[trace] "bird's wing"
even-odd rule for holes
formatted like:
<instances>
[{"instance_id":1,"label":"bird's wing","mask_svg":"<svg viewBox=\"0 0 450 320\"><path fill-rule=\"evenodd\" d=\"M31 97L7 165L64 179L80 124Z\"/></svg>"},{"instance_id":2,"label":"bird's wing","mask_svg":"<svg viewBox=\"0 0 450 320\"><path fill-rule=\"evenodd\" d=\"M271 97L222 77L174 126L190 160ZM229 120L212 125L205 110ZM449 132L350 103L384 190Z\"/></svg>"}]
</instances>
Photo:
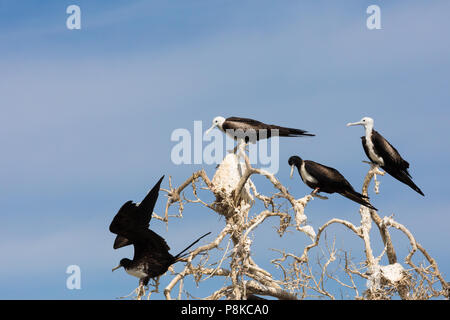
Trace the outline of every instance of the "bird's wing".
<instances>
[{"instance_id":1,"label":"bird's wing","mask_svg":"<svg viewBox=\"0 0 450 320\"><path fill-rule=\"evenodd\" d=\"M124 235L130 231L134 229L135 224L136 220L135 217L137 216L136 212L138 207L132 200L128 201L121 207L111 223L109 228L110 232L120 235Z\"/></svg>"},{"instance_id":2,"label":"bird's wing","mask_svg":"<svg viewBox=\"0 0 450 320\"><path fill-rule=\"evenodd\" d=\"M131 201L124 204L114 218L110 226L110 231L118 235L116 239L115 246L120 247L139 241L151 244L156 247L162 246L169 248L164 239L148 228L149 226L141 223L140 214L137 206ZM129 242L125 241L126 238ZM116 245L116 241L117 243L119 246Z\"/></svg>"},{"instance_id":3,"label":"bird's wing","mask_svg":"<svg viewBox=\"0 0 450 320\"><path fill-rule=\"evenodd\" d=\"M227 122L231 122L246 123L252 125L258 125L265 124L261 122L253 119L248 118L234 117L230 117L226 119Z\"/></svg>"},{"instance_id":4,"label":"bird's wing","mask_svg":"<svg viewBox=\"0 0 450 320\"><path fill-rule=\"evenodd\" d=\"M409 163L402 158L397 150L380 134L374 130L372 132L372 140L377 153L382 157L386 166L393 166L405 170L409 168Z\"/></svg>"},{"instance_id":5,"label":"bird's wing","mask_svg":"<svg viewBox=\"0 0 450 320\"><path fill-rule=\"evenodd\" d=\"M135 227L135 221L136 211L138 211L137 205L131 201L128 201L121 207L119 211L115 216L112 221L109 228L110 232L117 234L116 238L113 245L113 248L116 249L130 245L132 243L128 237L131 232L131 235Z\"/></svg>"},{"instance_id":6,"label":"bird's wing","mask_svg":"<svg viewBox=\"0 0 450 320\"><path fill-rule=\"evenodd\" d=\"M309 160L305 160L305 170L319 182L319 184L324 184L350 187L352 189L354 188L350 184L345 178L338 170Z\"/></svg>"},{"instance_id":7,"label":"bird's wing","mask_svg":"<svg viewBox=\"0 0 450 320\"><path fill-rule=\"evenodd\" d=\"M149 225L155 204L156 204L161 183L164 177L164 175L149 192L140 204L138 205L130 201L126 202L120 209L114 218L110 226L110 231L118 235L115 240L113 247L115 249L126 246L132 243L131 237L138 231L143 231L148 230Z\"/></svg>"},{"instance_id":8,"label":"bird's wing","mask_svg":"<svg viewBox=\"0 0 450 320\"><path fill-rule=\"evenodd\" d=\"M117 235L113 245L113 248L116 249L127 246L131 244L132 244L130 240L125 237L121 235Z\"/></svg>"},{"instance_id":9,"label":"bird's wing","mask_svg":"<svg viewBox=\"0 0 450 320\"><path fill-rule=\"evenodd\" d=\"M134 255L134 259L138 259L144 255L165 256L170 255L169 251L170 249L166 242L164 238L163 238L153 231L149 229L135 232L132 236L133 240L132 240L135 250Z\"/></svg>"},{"instance_id":10,"label":"bird's wing","mask_svg":"<svg viewBox=\"0 0 450 320\"><path fill-rule=\"evenodd\" d=\"M137 218L140 225L148 227L151 219L154 208L155 205L158 198L161 183L164 178L164 176L163 175L160 179L148 193L146 196L138 206L139 210L139 217L135 217Z\"/></svg>"},{"instance_id":11,"label":"bird's wing","mask_svg":"<svg viewBox=\"0 0 450 320\"><path fill-rule=\"evenodd\" d=\"M244 131L246 131L250 129L256 129L254 130L262 129L266 128L267 130L267 125L259 121L247 118L231 117L226 119L226 121L222 124L222 128L225 130L230 129L234 130L238 130L240 129Z\"/></svg>"},{"instance_id":12,"label":"bird's wing","mask_svg":"<svg viewBox=\"0 0 450 320\"><path fill-rule=\"evenodd\" d=\"M369 151L366 144L366 138L367 137L363 136L361 138L364 151L367 156L369 160L371 160L370 156Z\"/></svg>"},{"instance_id":13,"label":"bird's wing","mask_svg":"<svg viewBox=\"0 0 450 320\"><path fill-rule=\"evenodd\" d=\"M267 137L271 137L271 130L278 130L278 135L283 136L314 136L314 134L307 133L307 131L299 129L284 127L272 124L268 124L255 120L247 118L231 117L227 118L222 127L224 130L231 129L238 130L236 129L241 129L244 131L251 129L259 130L263 129L267 130Z\"/></svg>"}]
</instances>

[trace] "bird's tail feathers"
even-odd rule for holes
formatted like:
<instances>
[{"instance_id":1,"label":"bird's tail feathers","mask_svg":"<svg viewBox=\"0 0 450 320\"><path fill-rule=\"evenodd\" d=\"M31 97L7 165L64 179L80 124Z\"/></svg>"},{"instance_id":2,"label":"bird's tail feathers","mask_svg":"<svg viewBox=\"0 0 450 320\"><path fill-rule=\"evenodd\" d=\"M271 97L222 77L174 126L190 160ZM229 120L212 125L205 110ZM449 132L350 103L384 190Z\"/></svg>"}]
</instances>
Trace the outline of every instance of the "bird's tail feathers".
<instances>
[{"instance_id":1,"label":"bird's tail feathers","mask_svg":"<svg viewBox=\"0 0 450 320\"><path fill-rule=\"evenodd\" d=\"M203 238L212 233L210 232L207 233L203 235L192 243L187 247L175 256L174 257L175 261L182 258L188 254L183 255L183 253L187 251L189 249L195 244L201 240Z\"/></svg>"},{"instance_id":2,"label":"bird's tail feathers","mask_svg":"<svg viewBox=\"0 0 450 320\"><path fill-rule=\"evenodd\" d=\"M402 182L407 185L415 191L423 196L424 196L424 194L418 186L413 182L411 177L407 171L393 171L389 170L389 171L385 169L388 173L398 180Z\"/></svg>"},{"instance_id":3,"label":"bird's tail feathers","mask_svg":"<svg viewBox=\"0 0 450 320\"><path fill-rule=\"evenodd\" d=\"M355 191L353 191L347 190L340 194L347 198L358 203L376 211L378 211L378 209L377 209L370 204L370 202L368 202L369 198Z\"/></svg>"},{"instance_id":4,"label":"bird's tail feathers","mask_svg":"<svg viewBox=\"0 0 450 320\"><path fill-rule=\"evenodd\" d=\"M279 136L291 137L304 136L315 136L315 134L308 133L307 131L299 129L283 127L276 126L276 129L279 130Z\"/></svg>"}]
</instances>

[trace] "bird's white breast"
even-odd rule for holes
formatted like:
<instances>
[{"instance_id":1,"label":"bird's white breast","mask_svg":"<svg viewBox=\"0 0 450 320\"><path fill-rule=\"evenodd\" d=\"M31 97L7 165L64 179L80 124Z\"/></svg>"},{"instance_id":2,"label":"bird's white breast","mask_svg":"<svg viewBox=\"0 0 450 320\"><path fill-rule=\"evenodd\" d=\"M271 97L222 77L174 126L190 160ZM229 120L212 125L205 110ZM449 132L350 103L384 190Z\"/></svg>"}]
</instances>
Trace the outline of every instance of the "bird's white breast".
<instances>
[{"instance_id":1,"label":"bird's white breast","mask_svg":"<svg viewBox=\"0 0 450 320\"><path fill-rule=\"evenodd\" d=\"M126 272L131 275L140 279L145 277L148 275L142 271L138 269L126 269Z\"/></svg>"},{"instance_id":2,"label":"bird's white breast","mask_svg":"<svg viewBox=\"0 0 450 320\"><path fill-rule=\"evenodd\" d=\"M305 182L307 181L314 184L318 182L315 178L306 171L305 167L305 163L303 162L300 168L300 173L302 178Z\"/></svg>"},{"instance_id":3,"label":"bird's white breast","mask_svg":"<svg viewBox=\"0 0 450 320\"><path fill-rule=\"evenodd\" d=\"M372 133L371 131L366 133L366 143L369 154L371 160L378 164L382 166L384 165L384 161L383 158L378 156L375 152L373 143L371 137L372 139Z\"/></svg>"}]
</instances>

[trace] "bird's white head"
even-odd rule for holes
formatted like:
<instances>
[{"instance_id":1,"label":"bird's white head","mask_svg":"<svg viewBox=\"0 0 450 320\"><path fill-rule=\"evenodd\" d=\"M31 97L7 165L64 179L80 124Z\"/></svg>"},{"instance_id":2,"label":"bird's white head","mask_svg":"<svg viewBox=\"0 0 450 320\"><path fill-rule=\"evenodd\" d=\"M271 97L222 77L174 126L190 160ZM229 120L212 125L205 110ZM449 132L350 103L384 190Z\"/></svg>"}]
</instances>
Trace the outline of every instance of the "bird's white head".
<instances>
[{"instance_id":1,"label":"bird's white head","mask_svg":"<svg viewBox=\"0 0 450 320\"><path fill-rule=\"evenodd\" d=\"M352 123L348 123L347 126L361 125L365 127L367 131L367 129L371 129L373 128L374 120L372 118L368 117L364 117L358 122Z\"/></svg>"},{"instance_id":2,"label":"bird's white head","mask_svg":"<svg viewBox=\"0 0 450 320\"><path fill-rule=\"evenodd\" d=\"M217 127L222 130L223 130L222 125L225 121L226 119L224 117L218 116L214 118L212 122L212 126L205 132L205 135L208 135L210 131L211 131L216 127Z\"/></svg>"}]
</instances>

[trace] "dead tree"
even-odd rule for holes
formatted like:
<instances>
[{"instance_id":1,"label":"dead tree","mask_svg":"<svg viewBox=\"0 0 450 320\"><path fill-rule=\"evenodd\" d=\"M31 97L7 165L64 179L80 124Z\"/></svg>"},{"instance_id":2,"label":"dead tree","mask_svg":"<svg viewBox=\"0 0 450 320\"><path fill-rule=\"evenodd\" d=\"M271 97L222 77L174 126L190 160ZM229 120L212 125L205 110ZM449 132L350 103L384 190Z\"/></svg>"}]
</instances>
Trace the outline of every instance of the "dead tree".
<instances>
[{"instance_id":1,"label":"dead tree","mask_svg":"<svg viewBox=\"0 0 450 320\"><path fill-rule=\"evenodd\" d=\"M185 280L189 278L199 284L213 277L224 277L226 284L201 299L245 299L252 295L268 296L280 299L291 299L322 298L337 299L337 293L329 289L327 284L331 282L354 293L354 299L389 299L395 297L411 299L449 298L449 286L440 271L436 262L418 242L407 228L392 217L380 217L377 212L361 205L359 211L361 219L359 226L339 218L334 218L317 228L310 226L304 209L315 196L314 192L296 200L274 175L264 170L252 167L245 153L241 154L245 162L239 162L237 154L231 153L224 158L211 181L204 170L197 171L178 187L173 187L169 178L169 189L161 189L167 193L168 198L163 215L153 214L155 218L168 224L171 217L182 217L185 205L201 205L224 217L225 226L213 241L194 250L184 259L184 267L181 272L163 275L173 278L163 291L166 299L173 299L173 290L178 284L178 294L176 298L181 299ZM257 265L252 258L252 232L270 217L279 217L277 232L282 237L289 228L305 234L311 242L303 248L299 247L295 253L274 249L280 256L270 262L280 271L281 276L275 278L271 273ZM334 244L321 240L328 227L339 223L363 242L365 258L356 263L346 248L338 250ZM391 228L399 229L409 241L410 252L399 261L390 233ZM363 182L363 194L367 195L370 183L374 179L375 193L379 193L379 182L376 176L385 174L372 164ZM260 194L251 178L255 175L262 175L273 185L274 192L271 196ZM383 250L377 256L372 249L374 238L370 232L374 223L383 241ZM201 199L199 192L211 192L215 200L209 204ZM210 253L220 248L225 248L221 258L211 261ZM310 256L313 248L321 248L321 257L316 261ZM255 214L251 210L257 201L261 202L265 209ZM189 186L192 190L193 199L185 198L184 191ZM412 261L417 252L421 254L423 261L419 264ZM178 204L178 215L169 215L169 209ZM148 296L159 290L157 280ZM389 260L387 265L380 264L384 255ZM337 264L334 271L330 271L330 266Z\"/></svg>"}]
</instances>

